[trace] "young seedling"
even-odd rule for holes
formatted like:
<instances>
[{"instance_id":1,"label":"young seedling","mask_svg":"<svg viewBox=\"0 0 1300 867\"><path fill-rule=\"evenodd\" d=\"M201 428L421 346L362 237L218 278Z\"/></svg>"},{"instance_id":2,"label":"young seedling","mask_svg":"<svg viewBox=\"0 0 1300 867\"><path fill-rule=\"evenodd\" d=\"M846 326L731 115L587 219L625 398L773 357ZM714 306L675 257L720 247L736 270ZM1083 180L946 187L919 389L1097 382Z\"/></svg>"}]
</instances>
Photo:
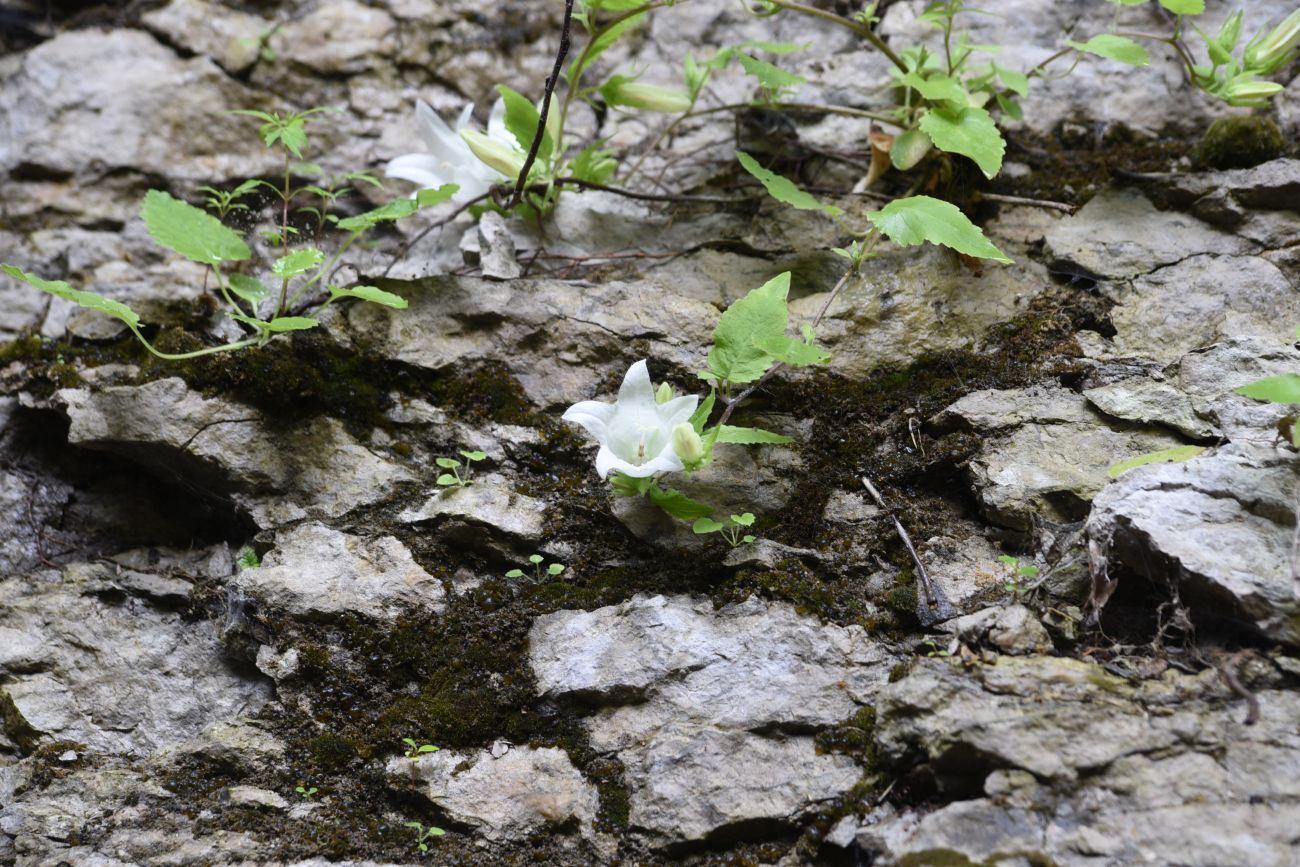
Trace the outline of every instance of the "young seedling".
<instances>
[{"instance_id":1,"label":"young seedling","mask_svg":"<svg viewBox=\"0 0 1300 867\"><path fill-rule=\"evenodd\" d=\"M422 755L439 751L440 747L430 744L419 744L415 739L409 738L403 738L403 742L406 746L405 756L413 761L417 759Z\"/></svg>"},{"instance_id":2,"label":"young seedling","mask_svg":"<svg viewBox=\"0 0 1300 867\"><path fill-rule=\"evenodd\" d=\"M236 562L239 570L260 567L260 560L255 549L249 545L245 545L238 551Z\"/></svg>"},{"instance_id":3,"label":"young seedling","mask_svg":"<svg viewBox=\"0 0 1300 867\"><path fill-rule=\"evenodd\" d=\"M420 823L415 821L404 822L405 827L412 828L416 833L416 843L418 848L421 853L426 853L429 849L427 841L433 838L442 836L446 833L444 830L435 826L430 826L427 828Z\"/></svg>"},{"instance_id":4,"label":"young seedling","mask_svg":"<svg viewBox=\"0 0 1300 867\"><path fill-rule=\"evenodd\" d=\"M462 450L458 453L466 459L464 464L452 458L437 458L436 463L440 468L452 471L438 475L436 482L440 486L461 488L469 486L472 482L470 476L472 464L486 459L486 453L479 451L468 451Z\"/></svg>"},{"instance_id":5,"label":"young seedling","mask_svg":"<svg viewBox=\"0 0 1300 867\"><path fill-rule=\"evenodd\" d=\"M542 583L543 571L547 576L554 577L559 575L567 568L562 564L553 562L543 570L544 557L538 553L530 556L528 560L533 569L533 579L535 583ZM513 578L521 578L526 577L526 573L521 569L516 568L507 572L504 577Z\"/></svg>"},{"instance_id":6,"label":"young seedling","mask_svg":"<svg viewBox=\"0 0 1300 867\"><path fill-rule=\"evenodd\" d=\"M318 791L318 788L314 786L308 787L299 784L294 791L307 800L311 800Z\"/></svg>"},{"instance_id":7,"label":"young seedling","mask_svg":"<svg viewBox=\"0 0 1300 867\"><path fill-rule=\"evenodd\" d=\"M744 533L744 529L752 525L756 517L751 513L747 512L740 515L729 515L725 522L719 522L707 517L697 519L692 526L694 533L701 535L713 533L720 533L733 549L743 544L751 543L756 540L753 535Z\"/></svg>"},{"instance_id":8,"label":"young seedling","mask_svg":"<svg viewBox=\"0 0 1300 867\"><path fill-rule=\"evenodd\" d=\"M1008 567L1014 578L1004 586L1017 600L1026 589L1021 579L1031 579L1038 575L1040 569L1030 564L1021 564L1018 558L1010 555L1000 555L997 560Z\"/></svg>"}]
</instances>

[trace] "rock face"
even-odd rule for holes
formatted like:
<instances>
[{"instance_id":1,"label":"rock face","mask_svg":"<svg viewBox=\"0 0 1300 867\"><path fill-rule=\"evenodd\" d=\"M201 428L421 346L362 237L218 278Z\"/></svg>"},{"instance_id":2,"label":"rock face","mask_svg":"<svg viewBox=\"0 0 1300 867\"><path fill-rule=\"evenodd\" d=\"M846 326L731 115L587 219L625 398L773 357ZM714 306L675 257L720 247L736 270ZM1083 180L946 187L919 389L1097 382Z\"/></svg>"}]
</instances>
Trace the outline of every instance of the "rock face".
<instances>
[{"instance_id":1,"label":"rock face","mask_svg":"<svg viewBox=\"0 0 1300 867\"><path fill-rule=\"evenodd\" d=\"M1145 863L1287 865L1294 861L1294 829L1300 817L1295 719L1300 703L1294 691L1268 688L1257 693L1261 712L1258 724L1241 726L1241 701L1231 701L1212 670L1197 678L1172 671L1137 687L1090 664L1069 659L1006 659L966 672L956 660L919 659L907 676L883 690L878 709L877 742L882 761L922 760L954 801L928 815L882 810L858 834L858 845L881 865L933 863L1013 863L1005 854L1070 867Z\"/></svg>"},{"instance_id":2,"label":"rock face","mask_svg":"<svg viewBox=\"0 0 1300 867\"><path fill-rule=\"evenodd\" d=\"M309 619L353 613L380 620L391 620L404 613L423 608L440 610L445 594L442 584L416 564L407 548L391 535L369 540L341 533L316 522L308 522L277 534L275 549L266 556L260 567L241 570L233 579L230 586L252 595L269 607Z\"/></svg>"},{"instance_id":3,"label":"rock face","mask_svg":"<svg viewBox=\"0 0 1300 867\"><path fill-rule=\"evenodd\" d=\"M395 483L413 478L406 470L352 439L335 418L319 418L284 432L268 427L251 408L191 392L182 379L168 378L138 386L116 386L93 392L82 389L63 389L54 398L70 418L69 443L114 451L155 468L159 467L208 482L248 509L258 523L267 527L313 515L335 517L388 496Z\"/></svg>"},{"instance_id":4,"label":"rock face","mask_svg":"<svg viewBox=\"0 0 1300 867\"><path fill-rule=\"evenodd\" d=\"M84 743L96 751L145 754L192 739L212 723L255 712L272 697L269 685L262 679L237 672L221 657L216 626L208 621L186 622L179 614L159 611L138 599L124 595L113 572L103 566L73 566L61 574L48 572L0 582L0 667L5 679L4 693L24 721L16 727L31 734Z\"/></svg>"},{"instance_id":5,"label":"rock face","mask_svg":"<svg viewBox=\"0 0 1300 867\"><path fill-rule=\"evenodd\" d=\"M546 695L605 706L586 720L594 747L617 752L627 769L632 824L667 842L701 840L723 829L754 820L781 821L821 799L831 798L855 784L861 772L845 756L817 755L807 731L843 720L868 702L886 678L890 656L860 629L818 625L783 605L766 605L754 600L714 612L710 603L684 597L637 597L629 602L589 612L563 611L538 619L530 635L530 657L539 688Z\"/></svg>"},{"instance_id":6,"label":"rock face","mask_svg":"<svg viewBox=\"0 0 1300 867\"><path fill-rule=\"evenodd\" d=\"M409 778L417 781L420 791L453 821L473 827L491 842L520 841L550 825L576 820L580 835L593 839L599 803L596 790L573 765L563 750L554 748L510 747L502 743L492 749L465 754L445 750L414 759L396 758L389 762L388 773L398 779Z\"/></svg>"}]
</instances>

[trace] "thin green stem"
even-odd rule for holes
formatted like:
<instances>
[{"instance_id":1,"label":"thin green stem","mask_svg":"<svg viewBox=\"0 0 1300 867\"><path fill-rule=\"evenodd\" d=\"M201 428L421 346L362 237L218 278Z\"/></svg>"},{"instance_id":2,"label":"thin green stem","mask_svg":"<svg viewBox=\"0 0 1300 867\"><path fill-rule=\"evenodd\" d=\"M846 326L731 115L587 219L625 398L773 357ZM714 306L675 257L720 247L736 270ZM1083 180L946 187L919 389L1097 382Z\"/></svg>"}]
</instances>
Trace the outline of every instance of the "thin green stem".
<instances>
[{"instance_id":1,"label":"thin green stem","mask_svg":"<svg viewBox=\"0 0 1300 867\"><path fill-rule=\"evenodd\" d=\"M166 360L184 360L229 351L233 351L265 342L261 336L253 337L223 345L184 353L165 353L158 350L141 334L137 327L128 325L131 331L150 353L159 358Z\"/></svg>"},{"instance_id":2,"label":"thin green stem","mask_svg":"<svg viewBox=\"0 0 1300 867\"><path fill-rule=\"evenodd\" d=\"M826 10L820 9L789 0L764 0L771 5L830 21L855 33L867 40L875 49L883 54L898 68L905 73L909 71L903 59L896 53L870 28L861 23Z\"/></svg>"},{"instance_id":3,"label":"thin green stem","mask_svg":"<svg viewBox=\"0 0 1300 867\"><path fill-rule=\"evenodd\" d=\"M290 299L288 303L290 308L298 301L309 288L319 282L324 275L330 272L341 257L362 233L354 232L339 248L331 258L308 280L301 285Z\"/></svg>"}]
</instances>

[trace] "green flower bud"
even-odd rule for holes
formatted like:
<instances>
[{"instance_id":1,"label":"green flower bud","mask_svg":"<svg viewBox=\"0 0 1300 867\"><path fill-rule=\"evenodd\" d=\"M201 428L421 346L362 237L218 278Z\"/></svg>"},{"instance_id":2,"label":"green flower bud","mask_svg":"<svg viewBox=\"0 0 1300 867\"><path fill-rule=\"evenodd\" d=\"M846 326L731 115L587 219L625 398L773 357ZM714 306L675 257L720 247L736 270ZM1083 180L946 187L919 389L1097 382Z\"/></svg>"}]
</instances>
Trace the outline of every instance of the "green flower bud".
<instances>
[{"instance_id":1,"label":"green flower bud","mask_svg":"<svg viewBox=\"0 0 1300 867\"><path fill-rule=\"evenodd\" d=\"M664 404L673 399L674 395L673 389L669 383L665 382L658 387L655 396L656 404Z\"/></svg>"},{"instance_id":2,"label":"green flower bud","mask_svg":"<svg viewBox=\"0 0 1300 867\"><path fill-rule=\"evenodd\" d=\"M1232 106L1256 107L1264 105L1267 99L1282 91L1283 87L1277 83L1240 77L1226 83L1220 92L1220 96Z\"/></svg>"},{"instance_id":3,"label":"green flower bud","mask_svg":"<svg viewBox=\"0 0 1300 867\"><path fill-rule=\"evenodd\" d=\"M1243 11L1239 9L1227 18L1221 27L1215 39L1217 46L1225 52L1231 53L1236 47L1240 38L1243 20Z\"/></svg>"},{"instance_id":4,"label":"green flower bud","mask_svg":"<svg viewBox=\"0 0 1300 867\"><path fill-rule=\"evenodd\" d=\"M489 136L481 131L466 129L461 129L459 134L476 157L491 168L511 179L516 179L523 167L525 157L519 150L507 143Z\"/></svg>"},{"instance_id":5,"label":"green flower bud","mask_svg":"<svg viewBox=\"0 0 1300 867\"><path fill-rule=\"evenodd\" d=\"M689 94L683 91L640 82L623 80L618 75L599 91L610 105L621 106L657 112L674 113L686 112L691 106L692 102Z\"/></svg>"},{"instance_id":6,"label":"green flower bud","mask_svg":"<svg viewBox=\"0 0 1300 867\"><path fill-rule=\"evenodd\" d=\"M705 451L702 440L693 427L689 422L682 422L675 426L671 432L671 442L675 452L688 470L697 468L705 458Z\"/></svg>"},{"instance_id":7,"label":"green flower bud","mask_svg":"<svg viewBox=\"0 0 1300 867\"><path fill-rule=\"evenodd\" d=\"M1257 38L1247 45L1243 57L1246 68L1258 74L1270 74L1290 62L1294 57L1297 46L1300 42L1300 10L1296 10L1281 23L1266 35Z\"/></svg>"}]
</instances>

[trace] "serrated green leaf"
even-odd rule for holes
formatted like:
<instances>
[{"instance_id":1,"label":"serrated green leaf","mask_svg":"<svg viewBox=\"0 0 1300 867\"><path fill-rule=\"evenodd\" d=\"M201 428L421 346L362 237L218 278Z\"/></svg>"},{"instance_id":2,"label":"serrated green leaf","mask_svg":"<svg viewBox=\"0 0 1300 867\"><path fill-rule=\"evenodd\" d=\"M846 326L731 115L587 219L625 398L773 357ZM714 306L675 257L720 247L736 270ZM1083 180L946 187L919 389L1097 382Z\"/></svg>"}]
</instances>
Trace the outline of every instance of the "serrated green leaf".
<instances>
[{"instance_id":1,"label":"serrated green leaf","mask_svg":"<svg viewBox=\"0 0 1300 867\"><path fill-rule=\"evenodd\" d=\"M980 229L970 222L958 208L950 203L927 196L915 196L893 201L880 210L865 214L876 228L896 243L905 246L914 246L926 241L948 247L966 255L1008 263L1012 261L987 240Z\"/></svg>"},{"instance_id":2,"label":"serrated green leaf","mask_svg":"<svg viewBox=\"0 0 1300 867\"><path fill-rule=\"evenodd\" d=\"M1006 87L1021 97L1028 96L1029 80L1027 74L1014 70L1009 69L993 63L993 69Z\"/></svg>"},{"instance_id":3,"label":"serrated green leaf","mask_svg":"<svg viewBox=\"0 0 1300 867\"><path fill-rule=\"evenodd\" d=\"M7 264L0 264L0 269L10 276L45 292L72 302L82 307L100 312L121 320L133 329L139 326L140 320L138 315L125 304L92 292L73 289L66 282L47 280Z\"/></svg>"},{"instance_id":4,"label":"serrated green leaf","mask_svg":"<svg viewBox=\"0 0 1300 867\"><path fill-rule=\"evenodd\" d=\"M702 433L704 427L708 420L716 401L716 390L712 389L706 397L699 405L689 420L697 434Z\"/></svg>"},{"instance_id":5,"label":"serrated green leaf","mask_svg":"<svg viewBox=\"0 0 1300 867\"><path fill-rule=\"evenodd\" d=\"M1091 38L1085 43L1067 41L1067 45L1080 51L1134 66L1148 66L1150 57L1144 47L1130 39L1109 34L1102 34Z\"/></svg>"},{"instance_id":6,"label":"serrated green leaf","mask_svg":"<svg viewBox=\"0 0 1300 867\"><path fill-rule=\"evenodd\" d=\"M630 29L639 25L645 18L647 13L643 12L629 17L607 29L594 39L588 48L576 58L568 70L567 79L571 84L576 83L585 70L620 37Z\"/></svg>"},{"instance_id":7,"label":"serrated green leaf","mask_svg":"<svg viewBox=\"0 0 1300 867\"><path fill-rule=\"evenodd\" d=\"M756 347L771 355L780 361L790 366L803 366L828 364L831 359L830 353L815 345L784 336L772 336L755 340Z\"/></svg>"},{"instance_id":8,"label":"serrated green leaf","mask_svg":"<svg viewBox=\"0 0 1300 867\"><path fill-rule=\"evenodd\" d=\"M911 129L896 137L890 149L890 158L894 167L901 171L909 170L919 163L932 148L933 143L927 134L918 129Z\"/></svg>"},{"instance_id":9,"label":"serrated green leaf","mask_svg":"<svg viewBox=\"0 0 1300 867\"><path fill-rule=\"evenodd\" d=\"M1107 471L1110 478L1116 478L1123 473L1134 468L1153 463L1174 462L1185 461L1194 457L1206 450L1202 446L1182 446L1140 455L1111 465Z\"/></svg>"},{"instance_id":10,"label":"serrated green leaf","mask_svg":"<svg viewBox=\"0 0 1300 867\"><path fill-rule=\"evenodd\" d=\"M693 520L710 515L714 509L706 505L691 499L675 489L663 489L656 485L649 488L647 492L652 502L662 510L674 517L684 520Z\"/></svg>"},{"instance_id":11,"label":"serrated green leaf","mask_svg":"<svg viewBox=\"0 0 1300 867\"><path fill-rule=\"evenodd\" d=\"M1267 401L1280 404L1300 404L1300 375L1294 374L1283 374L1257 380L1235 390L1237 394L1253 399Z\"/></svg>"},{"instance_id":12,"label":"serrated green leaf","mask_svg":"<svg viewBox=\"0 0 1300 867\"><path fill-rule=\"evenodd\" d=\"M933 101L952 101L962 105L967 105L970 96L960 82L945 75L937 75L927 79L914 71L906 74L900 80L902 84L915 90L925 99Z\"/></svg>"},{"instance_id":13,"label":"serrated green leaf","mask_svg":"<svg viewBox=\"0 0 1300 867\"><path fill-rule=\"evenodd\" d=\"M283 278L290 278L304 273L324 261L326 255L320 250L313 247L302 247L280 257L273 263L271 271L275 276Z\"/></svg>"},{"instance_id":14,"label":"serrated green leaf","mask_svg":"<svg viewBox=\"0 0 1300 867\"><path fill-rule=\"evenodd\" d=\"M803 83L805 79L801 76L790 73L768 62L750 56L738 51L735 56L745 72L757 78L761 86L766 90L772 93L776 93L786 88Z\"/></svg>"},{"instance_id":15,"label":"serrated green leaf","mask_svg":"<svg viewBox=\"0 0 1300 867\"><path fill-rule=\"evenodd\" d=\"M234 273L227 276L230 290L237 296L255 304L259 302L270 294L270 290L256 278L245 274Z\"/></svg>"},{"instance_id":16,"label":"serrated green leaf","mask_svg":"<svg viewBox=\"0 0 1300 867\"><path fill-rule=\"evenodd\" d=\"M407 300L393 293L385 291L373 286L357 286L349 288L343 288L331 286L329 290L332 298L352 297L396 309L405 309L409 306Z\"/></svg>"},{"instance_id":17,"label":"serrated green leaf","mask_svg":"<svg viewBox=\"0 0 1300 867\"><path fill-rule=\"evenodd\" d=\"M959 109L949 108L932 108L920 119L919 126L941 150L966 156L973 160L988 178L994 177L1001 168L1005 147L1005 143L991 116L982 108L967 106Z\"/></svg>"},{"instance_id":18,"label":"serrated green leaf","mask_svg":"<svg viewBox=\"0 0 1300 867\"><path fill-rule=\"evenodd\" d=\"M225 226L216 218L202 210L159 190L149 190L144 199L141 215L150 234L159 244L196 263L219 266L225 262L247 260L252 253L239 234Z\"/></svg>"},{"instance_id":19,"label":"serrated green leaf","mask_svg":"<svg viewBox=\"0 0 1300 867\"><path fill-rule=\"evenodd\" d=\"M1204 13L1205 9L1205 5L1204 0L1159 0L1161 6L1170 12L1176 15L1198 15Z\"/></svg>"},{"instance_id":20,"label":"serrated green leaf","mask_svg":"<svg viewBox=\"0 0 1300 867\"><path fill-rule=\"evenodd\" d=\"M720 531L724 528L724 524L707 517L702 517L695 520L692 525L692 529L695 534L700 535L708 534Z\"/></svg>"},{"instance_id":21,"label":"serrated green leaf","mask_svg":"<svg viewBox=\"0 0 1300 867\"><path fill-rule=\"evenodd\" d=\"M761 182L769 194L779 201L801 210L815 210L824 212L832 216L837 216L843 213L842 209L822 203L813 196L797 187L792 181L761 166L753 158L743 151L737 151L736 155L743 168Z\"/></svg>"},{"instance_id":22,"label":"serrated green leaf","mask_svg":"<svg viewBox=\"0 0 1300 867\"><path fill-rule=\"evenodd\" d=\"M529 151L536 133L539 119L539 112L536 106L527 98L505 85L497 85L496 89L501 96L505 105L504 124L525 153ZM550 158L554 148L549 131L544 131L537 158L544 163Z\"/></svg>"},{"instance_id":23,"label":"serrated green leaf","mask_svg":"<svg viewBox=\"0 0 1300 867\"><path fill-rule=\"evenodd\" d=\"M766 444L783 445L793 442L792 438L762 429L727 425L722 425L717 438L718 442L723 443L752 445L757 444Z\"/></svg>"},{"instance_id":24,"label":"serrated green leaf","mask_svg":"<svg viewBox=\"0 0 1300 867\"><path fill-rule=\"evenodd\" d=\"M628 476L622 473L616 472L610 476L611 487L615 496L623 497L644 495L654 484L653 476L641 478Z\"/></svg>"},{"instance_id":25,"label":"serrated green leaf","mask_svg":"<svg viewBox=\"0 0 1300 867\"><path fill-rule=\"evenodd\" d=\"M714 332L714 344L708 355L708 370L701 374L701 378L740 383L751 382L761 377L774 362L772 356L755 345L755 341L774 336L783 336L788 322L787 296L789 291L790 273L784 272L736 301L721 316Z\"/></svg>"},{"instance_id":26,"label":"serrated green leaf","mask_svg":"<svg viewBox=\"0 0 1300 867\"><path fill-rule=\"evenodd\" d=\"M380 207L356 216L338 220L336 225L345 231L358 233L366 230L381 222L401 219L417 211L421 206L418 199L403 198L394 200Z\"/></svg>"}]
</instances>

